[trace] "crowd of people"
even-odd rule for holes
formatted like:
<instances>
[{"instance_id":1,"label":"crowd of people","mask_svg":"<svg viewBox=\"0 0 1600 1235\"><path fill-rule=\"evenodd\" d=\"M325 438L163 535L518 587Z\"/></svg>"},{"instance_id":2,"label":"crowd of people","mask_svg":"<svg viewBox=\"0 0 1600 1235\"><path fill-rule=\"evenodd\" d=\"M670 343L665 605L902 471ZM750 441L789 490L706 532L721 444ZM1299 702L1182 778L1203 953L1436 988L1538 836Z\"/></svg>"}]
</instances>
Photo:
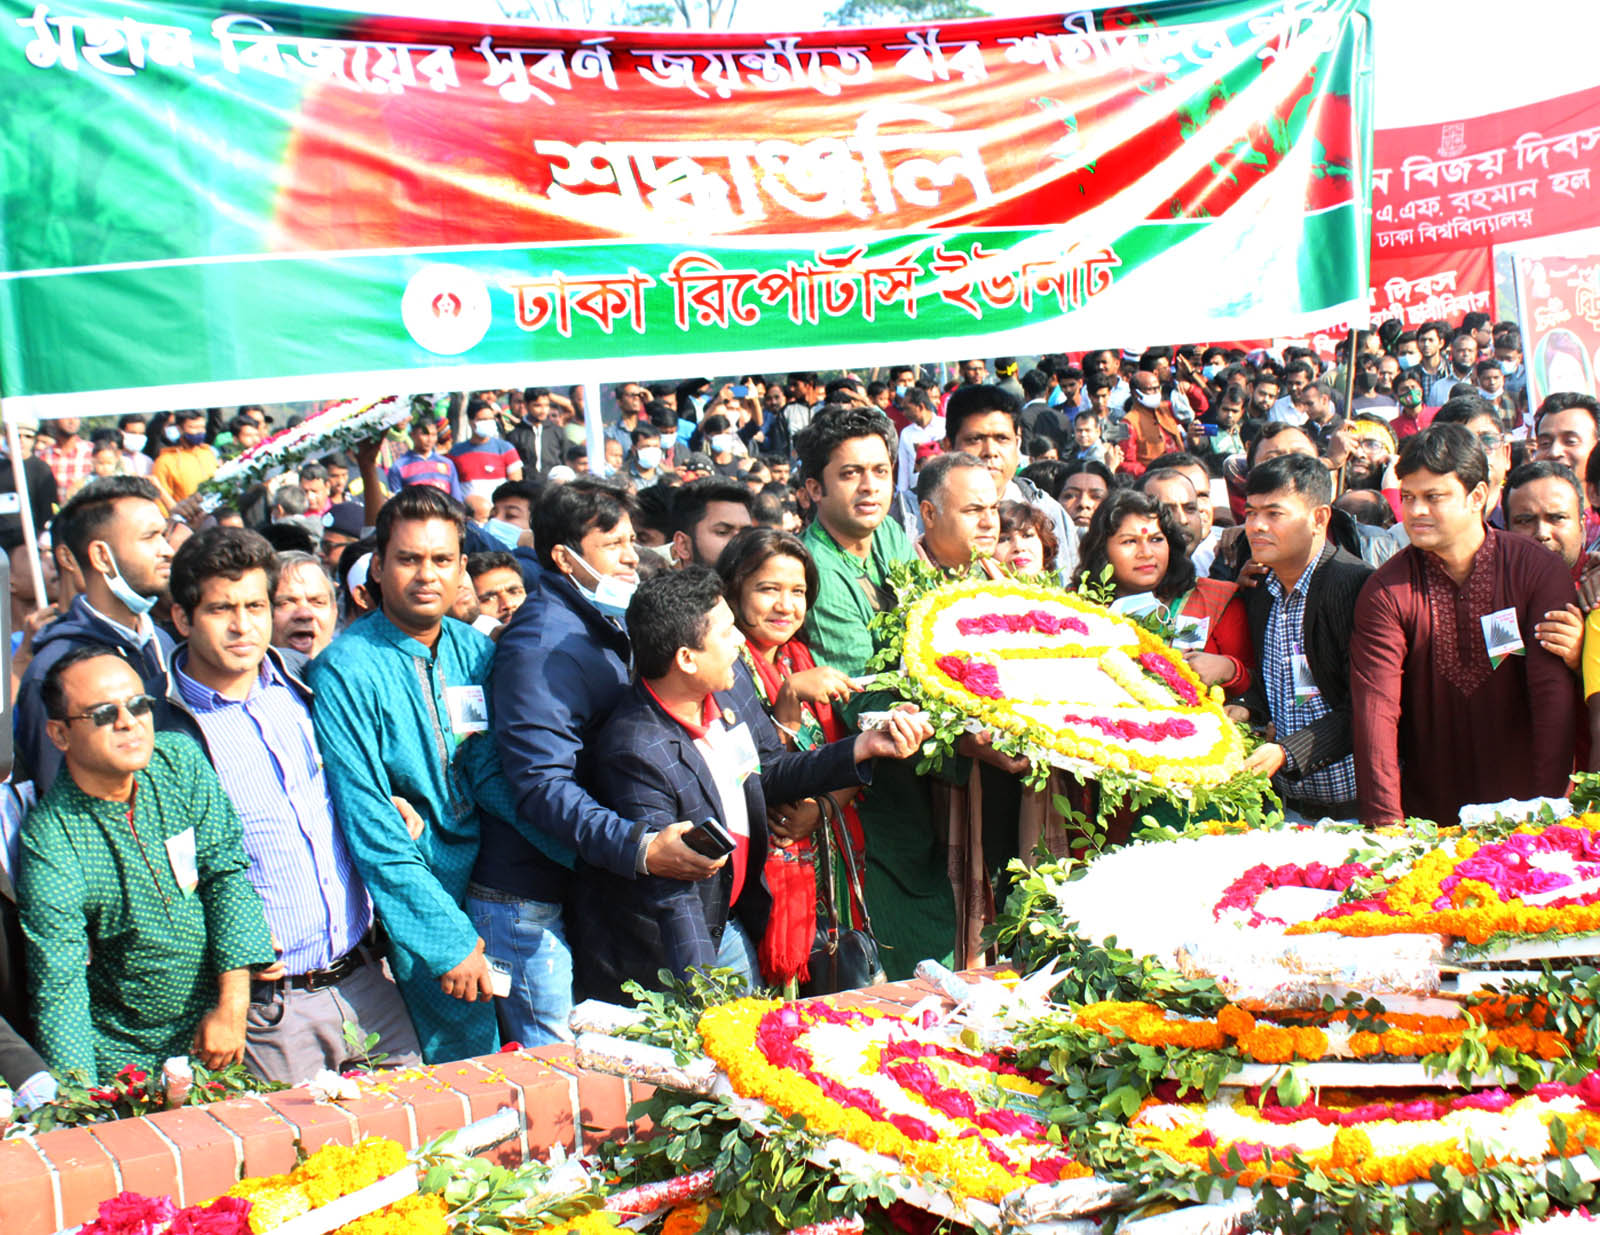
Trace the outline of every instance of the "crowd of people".
<instances>
[{"instance_id":1,"label":"crowd of people","mask_svg":"<svg viewBox=\"0 0 1600 1235\"><path fill-rule=\"evenodd\" d=\"M1 911L7 936L0 1069L24 1106L48 1100L68 1069L95 1079L183 1054L293 1083L346 1063L371 1034L390 1063L448 1060L561 1039L573 1002L717 965L770 985L801 984L821 933L870 929L891 978L927 957L975 961L1009 859L1033 852L1054 808L981 733L932 775L915 772L928 719L862 687L899 563L920 561L953 577L1050 576L1158 625L1260 740L1247 760L1298 817L1453 820L1462 804L1563 794L1572 773L1600 762L1583 701L1600 689L1600 618L1586 616L1600 492L1600 404L1588 393L1557 393L1528 408L1517 327L1474 317L1355 334L1332 363L1309 351L1190 346L962 364L948 383L911 364L872 375L615 385L613 409L584 408L581 389L477 391L410 425L204 510L195 493L225 457L277 428L259 407L122 419L85 437L70 419L22 436L23 476L42 559L29 562L16 499L0 521L12 562L14 765L5 796ZM604 468L584 448L588 415L603 419ZM0 494L18 491L10 455L0 465Z\"/></svg>"}]
</instances>

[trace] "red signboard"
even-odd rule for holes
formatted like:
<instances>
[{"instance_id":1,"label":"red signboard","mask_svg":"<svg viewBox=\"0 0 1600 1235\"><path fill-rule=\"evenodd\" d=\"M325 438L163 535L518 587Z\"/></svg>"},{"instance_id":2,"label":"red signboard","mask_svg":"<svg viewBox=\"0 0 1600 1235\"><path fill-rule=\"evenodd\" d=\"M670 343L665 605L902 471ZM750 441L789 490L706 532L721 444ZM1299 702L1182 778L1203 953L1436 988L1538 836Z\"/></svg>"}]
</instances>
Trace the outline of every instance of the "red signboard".
<instances>
[{"instance_id":1,"label":"red signboard","mask_svg":"<svg viewBox=\"0 0 1600 1235\"><path fill-rule=\"evenodd\" d=\"M1401 257L1373 255L1371 312L1375 323L1392 318L1399 319L1407 330L1414 331L1430 320L1457 322L1468 312L1485 312L1495 316L1492 250L1487 246L1450 252L1418 254Z\"/></svg>"}]
</instances>

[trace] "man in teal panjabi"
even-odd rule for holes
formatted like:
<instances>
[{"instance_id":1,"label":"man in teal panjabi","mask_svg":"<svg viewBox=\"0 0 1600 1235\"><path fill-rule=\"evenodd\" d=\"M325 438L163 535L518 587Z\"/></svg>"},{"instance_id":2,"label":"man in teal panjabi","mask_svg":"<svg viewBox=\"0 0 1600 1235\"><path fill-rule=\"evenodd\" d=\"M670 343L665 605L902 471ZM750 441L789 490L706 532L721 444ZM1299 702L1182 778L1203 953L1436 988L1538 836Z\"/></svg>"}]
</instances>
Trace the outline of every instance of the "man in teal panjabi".
<instances>
[{"instance_id":1,"label":"man in teal panjabi","mask_svg":"<svg viewBox=\"0 0 1600 1235\"><path fill-rule=\"evenodd\" d=\"M259 896L249 881L238 816L199 747L185 735L154 732L151 699L136 671L112 648L88 644L69 653L50 668L41 687L49 738L64 755L64 771L23 824L18 894L41 1053L53 1070L77 1070L104 1083L126 1065L157 1072L168 1057L194 1055L212 1069L242 1060L252 967L272 966L275 956Z\"/></svg>"},{"instance_id":2,"label":"man in teal panjabi","mask_svg":"<svg viewBox=\"0 0 1600 1235\"><path fill-rule=\"evenodd\" d=\"M491 1053L499 1047L491 974L482 941L462 906L480 842L480 809L508 819L515 813L492 738L485 684L493 658L493 641L449 616L464 576L465 509L440 489L410 485L386 503L378 518L368 584L380 592L381 608L353 624L310 665L316 733L325 761L330 793L351 854L391 942L390 962L429 1064ZM403 798L423 821L415 837L391 799Z\"/></svg>"},{"instance_id":3,"label":"man in teal panjabi","mask_svg":"<svg viewBox=\"0 0 1600 1235\"><path fill-rule=\"evenodd\" d=\"M880 412L858 407L827 407L797 436L796 445L816 516L802 538L816 563L820 587L804 621L806 640L817 662L857 677L877 649L868 625L873 615L896 605L887 574L894 563L914 560L915 554L899 523L887 517L894 488L892 426ZM930 782L914 775L914 760L879 760L873 783L856 801L866 841L864 892L886 972L893 981L910 977L918 960L932 958L950 962L956 927L954 896L949 878L945 829L934 822ZM849 728L862 710L885 704L883 696L857 696L840 710Z\"/></svg>"}]
</instances>

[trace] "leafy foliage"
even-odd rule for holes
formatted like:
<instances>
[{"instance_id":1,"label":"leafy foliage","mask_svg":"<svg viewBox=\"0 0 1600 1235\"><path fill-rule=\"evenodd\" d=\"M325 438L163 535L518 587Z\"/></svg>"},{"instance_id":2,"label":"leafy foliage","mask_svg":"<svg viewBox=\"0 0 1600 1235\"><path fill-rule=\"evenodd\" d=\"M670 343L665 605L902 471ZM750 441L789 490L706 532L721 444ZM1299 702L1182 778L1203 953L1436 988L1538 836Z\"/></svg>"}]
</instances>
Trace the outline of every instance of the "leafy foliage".
<instances>
[{"instance_id":1,"label":"leafy foliage","mask_svg":"<svg viewBox=\"0 0 1600 1235\"><path fill-rule=\"evenodd\" d=\"M964 0L843 0L839 7L827 14L824 22L829 26L890 26L987 17L992 15L988 11Z\"/></svg>"},{"instance_id":2,"label":"leafy foliage","mask_svg":"<svg viewBox=\"0 0 1600 1235\"><path fill-rule=\"evenodd\" d=\"M566 1163L558 1149L548 1163L535 1160L513 1169L455 1151L456 1130L439 1137L416 1154L420 1174L419 1191L441 1194L449 1208L446 1219L453 1235L518 1235L575 1218L601 1207L605 1195L596 1179L576 1173L558 1183L554 1175Z\"/></svg>"},{"instance_id":3,"label":"leafy foliage","mask_svg":"<svg viewBox=\"0 0 1600 1235\"><path fill-rule=\"evenodd\" d=\"M703 1053L697 1024L705 1009L755 995L764 996L768 992L749 989L744 978L731 969L714 968L706 971L692 970L686 980L676 978L669 970L659 970L657 976L664 989L659 991L647 989L637 982L625 982L622 988L635 1002L646 1018L638 1024L614 1031L615 1036L672 1050L677 1063L684 1064Z\"/></svg>"},{"instance_id":4,"label":"leafy foliage","mask_svg":"<svg viewBox=\"0 0 1600 1235\"><path fill-rule=\"evenodd\" d=\"M131 1065L119 1070L105 1086L91 1082L82 1071L75 1069L54 1073L58 1088L55 1100L37 1107L6 1127L5 1136L25 1135L145 1115L167 1108L169 1104L162 1078ZM242 1063L214 1070L191 1060L193 1079L183 1105L204 1105L248 1094L270 1093L288 1088L284 1083L257 1078Z\"/></svg>"}]
</instances>

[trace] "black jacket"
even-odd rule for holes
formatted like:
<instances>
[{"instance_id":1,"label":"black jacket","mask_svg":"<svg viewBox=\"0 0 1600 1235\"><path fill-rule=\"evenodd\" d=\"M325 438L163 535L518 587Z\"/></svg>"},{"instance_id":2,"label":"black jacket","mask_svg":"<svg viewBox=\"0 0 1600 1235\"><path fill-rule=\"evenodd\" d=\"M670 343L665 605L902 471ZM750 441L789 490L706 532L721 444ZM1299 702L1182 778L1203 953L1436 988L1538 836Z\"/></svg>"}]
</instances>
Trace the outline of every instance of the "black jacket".
<instances>
[{"instance_id":1,"label":"black jacket","mask_svg":"<svg viewBox=\"0 0 1600 1235\"><path fill-rule=\"evenodd\" d=\"M523 463L525 478L546 474L561 462L566 443L560 426L549 420L539 424L523 419L507 433L507 439L517 451Z\"/></svg>"},{"instance_id":2,"label":"black jacket","mask_svg":"<svg viewBox=\"0 0 1600 1235\"><path fill-rule=\"evenodd\" d=\"M1309 670L1330 713L1291 735L1278 734L1276 740L1289 754L1300 777L1340 761L1353 751L1349 670L1349 649L1357 597L1373 569L1331 541L1326 542L1306 594L1303 644ZM1273 599L1266 584L1244 590L1246 612L1256 661L1252 684L1242 700L1256 724L1270 719L1262 661L1267 625Z\"/></svg>"}]
</instances>

